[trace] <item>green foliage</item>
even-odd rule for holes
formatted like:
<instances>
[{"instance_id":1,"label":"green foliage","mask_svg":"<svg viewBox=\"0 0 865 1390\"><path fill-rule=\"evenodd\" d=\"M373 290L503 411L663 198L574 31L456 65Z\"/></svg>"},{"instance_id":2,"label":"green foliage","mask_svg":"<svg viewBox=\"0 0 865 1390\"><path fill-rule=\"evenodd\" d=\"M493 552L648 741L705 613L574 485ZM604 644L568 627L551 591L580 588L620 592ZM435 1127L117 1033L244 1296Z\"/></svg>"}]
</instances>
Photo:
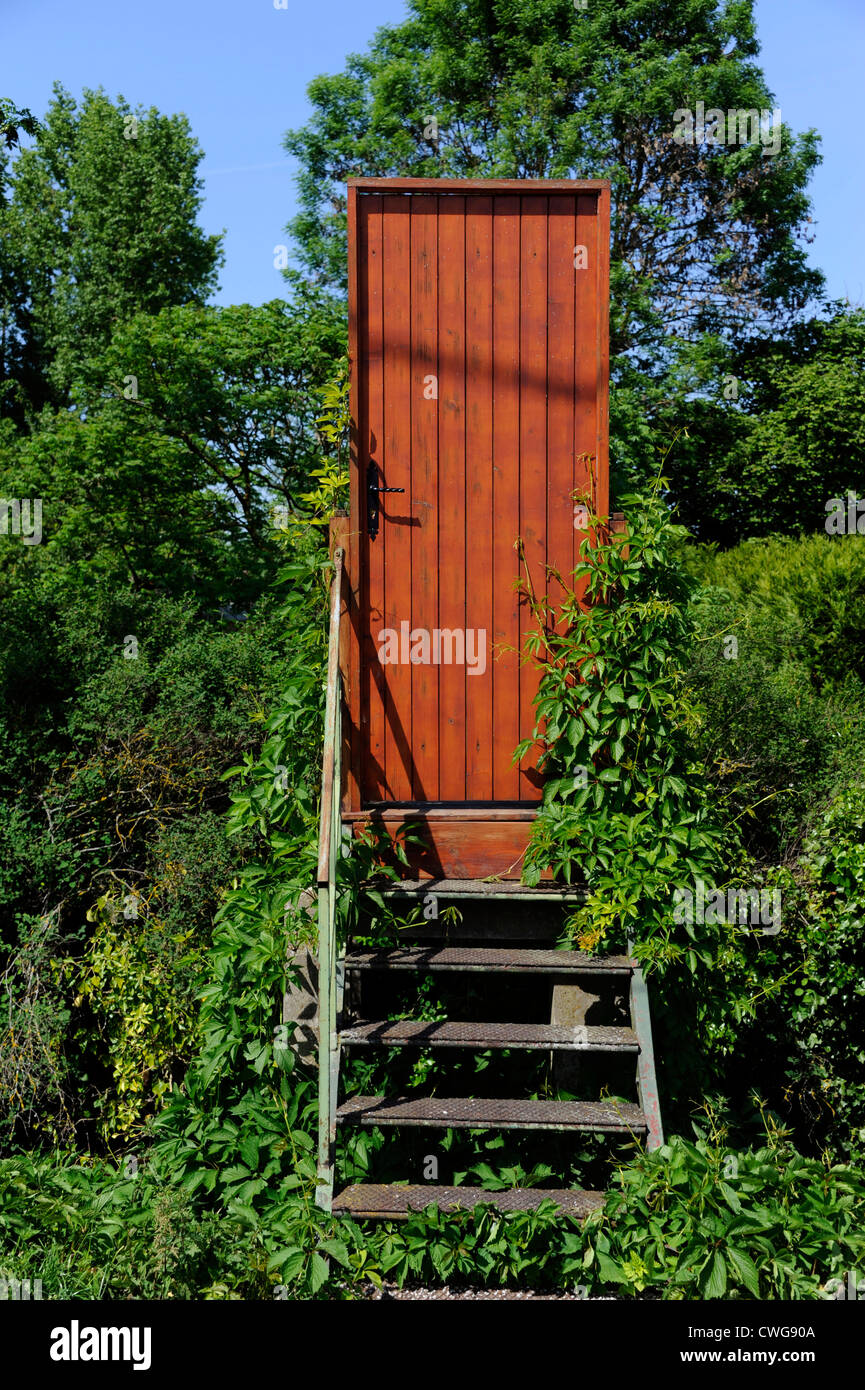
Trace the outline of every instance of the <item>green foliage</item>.
<instances>
[{"instance_id":1,"label":"green foliage","mask_svg":"<svg viewBox=\"0 0 865 1390\"><path fill-rule=\"evenodd\" d=\"M21 131L34 137L39 129L39 123L27 108L19 108L8 99L0 98L0 138L5 140L7 148L12 148L18 144L19 135Z\"/></svg>"},{"instance_id":2,"label":"green foliage","mask_svg":"<svg viewBox=\"0 0 865 1390\"><path fill-rule=\"evenodd\" d=\"M197 613L193 604L117 592L109 599L80 595L67 607L45 582L26 595L14 593L1 605L9 643L0 657L0 906L4 960L0 982L6 1066L0 1067L0 1102L8 1135L22 1141L38 1127L69 1139L76 1132L111 1136L138 1124L173 1086L193 1054L200 954L211 938L212 919L227 882L250 851L248 836L226 841L223 820L227 799L222 773L256 744L254 717L270 700L280 678L287 639L280 620L264 604L245 623L231 627Z\"/></svg>"},{"instance_id":3,"label":"green foliage","mask_svg":"<svg viewBox=\"0 0 865 1390\"><path fill-rule=\"evenodd\" d=\"M286 135L285 148L299 160L300 213L291 226L302 263L315 280L341 287L345 280L345 178L372 174L438 177L609 177L613 187L613 354L631 348L644 361L667 350L669 335L692 336L746 326L753 310L760 322L788 316L789 308L818 289L822 278L807 267L802 242L809 205L804 189L818 158L814 131L796 139L785 127L778 152L765 158L760 144L700 147L672 140L675 111L704 100L706 107L770 108L774 105L759 67L752 3L722 4L704 0L647 5L644 0L594 0L583 10L564 0L488 4L482 0L411 0L405 21L379 27L366 52L350 56L342 73L317 77L307 89L314 114L307 125Z\"/></svg>"},{"instance_id":4,"label":"green foliage","mask_svg":"<svg viewBox=\"0 0 865 1390\"><path fill-rule=\"evenodd\" d=\"M769 986L758 1010L744 1020L736 1039L736 1056L744 1076L759 1077L762 1091L794 1129L800 1149L861 1165L865 1154L865 1029L862 1006L865 972L862 920L865 913L865 793L860 772L849 786L842 787L817 816L784 897L784 929L763 957L753 962L749 984L753 994ZM783 990L772 989L779 979L787 981Z\"/></svg>"},{"instance_id":5,"label":"green foliage","mask_svg":"<svg viewBox=\"0 0 865 1390\"><path fill-rule=\"evenodd\" d=\"M215 286L220 238L205 235L196 222L202 199L197 167L202 156L184 116L165 117L155 110L131 109L122 99L112 103L103 91L86 91L80 105L59 85L32 145L20 151L14 163L8 202L0 211L1 244L9 249L9 293L4 308L12 316L11 333L32 351L27 372L13 370L3 386L2 409L21 422L49 400L62 405L78 367L105 347L116 324L138 312L155 313L168 304L202 303Z\"/></svg>"},{"instance_id":6,"label":"green foliage","mask_svg":"<svg viewBox=\"0 0 865 1390\"><path fill-rule=\"evenodd\" d=\"M739 823L746 848L764 862L778 862L798 853L809 820L838 784L854 775L861 764L864 736L862 708L862 630L863 544L861 538L817 536L795 540L751 541L723 555L707 549L687 552L688 567L704 581L690 608L699 638L692 649L687 685L699 713L692 726L692 747L731 817Z\"/></svg>"},{"instance_id":7,"label":"green foliage","mask_svg":"<svg viewBox=\"0 0 865 1390\"><path fill-rule=\"evenodd\" d=\"M139 315L117 327L108 345L81 367L72 388L73 408L42 412L32 434L0 441L0 476L5 495L44 498L42 544L32 547L6 546L0 561L13 580L32 584L33 573L48 570L67 588L94 585L197 594L200 600L242 611L264 590L279 562L271 512L274 503L296 504L327 444L328 423L316 423L333 363L342 350L342 324L333 310L307 301L302 312L278 301L259 307L171 307L154 316Z\"/></svg>"},{"instance_id":8,"label":"green foliage","mask_svg":"<svg viewBox=\"0 0 865 1390\"><path fill-rule=\"evenodd\" d=\"M541 667L533 738L520 745L515 756L525 756L536 742L541 747L539 765L546 774L543 803L526 856L524 878L533 884L547 866L568 883L576 875L587 883L590 895L571 920L571 932L584 949L623 943L630 935L644 942L668 916L674 887L712 876L719 863L720 828L713 823L699 767L689 759L686 736L693 709L685 697L685 672L690 635L687 613L689 582L675 552L683 530L673 525L657 492L626 498L628 536L606 535L601 519L592 516L572 580L550 576L565 593L559 603L535 594L530 577L522 586L540 626L527 637L526 651ZM688 953L693 967L697 958L696 945Z\"/></svg>"},{"instance_id":9,"label":"green foliage","mask_svg":"<svg viewBox=\"0 0 865 1390\"><path fill-rule=\"evenodd\" d=\"M609 1193L602 1218L590 1217L584 1266L602 1284L614 1284L620 1296L643 1296L647 1290L658 1290L665 1299L809 1299L833 1296L824 1286L861 1265L865 1247L858 1211L865 1194L863 1175L843 1166L828 1167L795 1153L770 1131L768 1145L756 1151L732 1151L714 1133L707 1137L699 1134L695 1144L678 1137L619 1171L619 1187Z\"/></svg>"}]
</instances>

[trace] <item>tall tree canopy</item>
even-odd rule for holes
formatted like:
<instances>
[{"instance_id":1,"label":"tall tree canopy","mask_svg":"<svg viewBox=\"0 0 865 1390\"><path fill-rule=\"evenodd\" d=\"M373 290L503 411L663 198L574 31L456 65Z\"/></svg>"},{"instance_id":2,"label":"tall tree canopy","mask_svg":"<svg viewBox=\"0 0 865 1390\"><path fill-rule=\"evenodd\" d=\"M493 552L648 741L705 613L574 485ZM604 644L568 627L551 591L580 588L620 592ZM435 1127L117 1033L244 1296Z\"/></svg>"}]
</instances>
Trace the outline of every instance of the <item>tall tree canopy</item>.
<instances>
[{"instance_id":1,"label":"tall tree canopy","mask_svg":"<svg viewBox=\"0 0 865 1390\"><path fill-rule=\"evenodd\" d=\"M775 105L759 66L752 0L592 0L582 9L571 0L408 0L409 19L379 29L365 54L350 56L342 73L311 82L312 119L286 136L285 148L298 158L301 210L291 226L306 273L339 290L345 279L345 179L350 176L609 177L613 186L613 350L647 366L664 355L671 334L690 339L706 331L728 335L783 326L820 286L823 278L804 261L809 207L805 188L819 156L814 131L797 137L779 123L774 144L698 144L674 139L679 109L772 110Z\"/></svg>"},{"instance_id":2,"label":"tall tree canopy","mask_svg":"<svg viewBox=\"0 0 865 1390\"><path fill-rule=\"evenodd\" d=\"M31 144L0 166L0 412L20 420L31 417L44 403L64 404L79 366L106 346L116 325L137 312L153 314L170 305L202 304L215 286L221 239L206 235L196 222L202 199L197 169L202 153L184 116L132 109L121 97L114 103L102 91L85 91L80 105L57 83L53 100Z\"/></svg>"}]
</instances>

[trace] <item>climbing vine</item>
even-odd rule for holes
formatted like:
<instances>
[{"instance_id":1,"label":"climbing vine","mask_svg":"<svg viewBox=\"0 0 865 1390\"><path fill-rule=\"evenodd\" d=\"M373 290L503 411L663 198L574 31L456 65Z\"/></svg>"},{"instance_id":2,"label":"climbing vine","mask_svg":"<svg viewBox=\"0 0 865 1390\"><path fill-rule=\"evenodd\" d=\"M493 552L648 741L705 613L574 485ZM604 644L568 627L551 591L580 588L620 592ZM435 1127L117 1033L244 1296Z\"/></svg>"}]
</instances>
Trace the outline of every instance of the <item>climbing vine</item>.
<instances>
[{"instance_id":1,"label":"climbing vine","mask_svg":"<svg viewBox=\"0 0 865 1390\"><path fill-rule=\"evenodd\" d=\"M686 731L696 712L686 692L685 677L691 633L687 604L692 585L678 559L677 545L687 532L672 521L662 496L663 478L651 491L622 498L628 531L611 535L604 520L587 507L588 525L573 576L550 570L543 584L525 570L519 588L536 622L527 639L524 659L540 666L535 728L516 750L515 761L534 753L546 778L542 807L534 825L524 869L525 882L535 885L547 867L566 882L584 881L588 896L568 921L568 933L582 949L622 947L628 937L658 946L670 926L674 888L715 876L721 864L722 830L715 819L700 767L688 756ZM688 952L693 969L706 946L692 929Z\"/></svg>"}]
</instances>

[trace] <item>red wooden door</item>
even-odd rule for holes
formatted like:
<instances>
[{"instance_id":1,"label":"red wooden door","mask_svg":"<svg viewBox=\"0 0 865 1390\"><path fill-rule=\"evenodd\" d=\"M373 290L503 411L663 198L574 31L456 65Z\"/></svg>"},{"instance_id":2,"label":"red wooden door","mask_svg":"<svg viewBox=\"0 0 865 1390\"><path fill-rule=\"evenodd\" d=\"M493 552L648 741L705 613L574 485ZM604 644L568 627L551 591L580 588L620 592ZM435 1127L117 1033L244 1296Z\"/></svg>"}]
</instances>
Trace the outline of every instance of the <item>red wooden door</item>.
<instances>
[{"instance_id":1,"label":"red wooden door","mask_svg":"<svg viewBox=\"0 0 865 1390\"><path fill-rule=\"evenodd\" d=\"M537 673L518 658L531 618L513 590L521 566L514 542L521 536L533 583L543 585L546 564L571 572L581 531L572 496L575 488L589 488L601 513L607 508L607 436L609 188L605 183L358 180L349 186L350 347L354 433L349 564L354 598L348 683L352 734L348 809L414 804L528 809L540 799L539 778L530 758L519 769L511 763L515 745L532 730ZM377 531L369 504L370 482L402 491L380 493Z\"/></svg>"}]
</instances>

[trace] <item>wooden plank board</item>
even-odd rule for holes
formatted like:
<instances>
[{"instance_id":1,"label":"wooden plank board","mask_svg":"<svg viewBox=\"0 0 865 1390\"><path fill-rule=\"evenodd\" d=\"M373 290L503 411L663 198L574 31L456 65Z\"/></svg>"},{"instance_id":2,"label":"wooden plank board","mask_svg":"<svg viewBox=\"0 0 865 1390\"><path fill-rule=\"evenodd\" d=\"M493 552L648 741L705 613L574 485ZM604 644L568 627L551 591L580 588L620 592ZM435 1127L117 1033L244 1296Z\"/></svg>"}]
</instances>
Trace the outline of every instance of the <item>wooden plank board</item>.
<instances>
[{"instance_id":1,"label":"wooden plank board","mask_svg":"<svg viewBox=\"0 0 865 1390\"><path fill-rule=\"evenodd\" d=\"M466 626L482 635L487 668L483 677L467 678L466 725L466 800L489 801L493 796L493 689L495 674L491 648L493 637L493 297L492 281L493 263L492 198L466 199L466 522L467 552L470 559L466 572Z\"/></svg>"},{"instance_id":2,"label":"wooden plank board","mask_svg":"<svg viewBox=\"0 0 865 1390\"><path fill-rule=\"evenodd\" d=\"M382 497L380 535L369 544L376 547L386 531L385 556L387 565L384 595L384 628L397 631L407 616L405 606L412 584L411 497L411 299L409 291L411 268L410 243L410 209L405 199L393 195L384 199L383 258L388 271L384 281L383 318L386 328L383 362L386 415L382 458L378 459L386 486L405 488L406 505L399 495ZM412 799L412 751L411 668L400 660L386 667L385 781L387 794L395 801Z\"/></svg>"},{"instance_id":3,"label":"wooden plank board","mask_svg":"<svg viewBox=\"0 0 865 1390\"><path fill-rule=\"evenodd\" d=\"M466 799L466 682L476 684L477 678L467 676L470 638L466 631L466 587L470 581L466 563L465 340L465 199L457 197L439 201L439 236L441 273L439 279L439 518L439 602L438 625L441 632L457 634L441 652L438 720L440 755L439 798L445 801ZM458 662L459 651L453 647L463 645L463 659Z\"/></svg>"},{"instance_id":4,"label":"wooden plank board","mask_svg":"<svg viewBox=\"0 0 865 1390\"><path fill-rule=\"evenodd\" d=\"M493 227L493 351L494 373L493 434L493 630L494 650L493 687L493 800L515 800L520 798L519 772L510 762L519 739L519 668L515 653L519 645L519 608L514 586L520 571L514 544L520 529L519 453L520 245L520 199L514 195L494 198Z\"/></svg>"},{"instance_id":5,"label":"wooden plank board","mask_svg":"<svg viewBox=\"0 0 865 1390\"><path fill-rule=\"evenodd\" d=\"M575 444L574 415L575 376L575 277L574 254L576 222L574 197L550 197L548 232L548 342L547 365L548 395L548 456L547 515L548 564L560 570L563 581L568 582L575 562L575 506L573 501ZM561 585L552 580L547 586L548 597L556 604L564 597Z\"/></svg>"},{"instance_id":6,"label":"wooden plank board","mask_svg":"<svg viewBox=\"0 0 865 1390\"><path fill-rule=\"evenodd\" d=\"M546 592L545 568L547 556L547 265L548 211L546 198L534 195L521 199L520 274L520 394L519 467L520 531L524 556L523 577L537 594ZM534 699L538 685L538 667L531 661L519 666L519 739L529 736L535 722ZM519 796L521 800L538 801L541 793L535 752L521 759ZM538 626L526 599L520 603L519 646L525 652L527 634Z\"/></svg>"},{"instance_id":7,"label":"wooden plank board","mask_svg":"<svg viewBox=\"0 0 865 1390\"><path fill-rule=\"evenodd\" d=\"M363 198L359 232L363 346L365 369L361 379L362 465L360 472L363 480L370 457L380 459L384 432L383 323L383 287L382 198ZM386 701L385 672L379 661L374 636L376 629L385 626L384 606L385 558L388 531L385 527L373 545L367 543L360 589L361 610L370 618L360 626L360 639L364 645L364 664L372 678L364 686L362 715L364 765L362 777L366 797L386 796Z\"/></svg>"},{"instance_id":8,"label":"wooden plank board","mask_svg":"<svg viewBox=\"0 0 865 1390\"><path fill-rule=\"evenodd\" d=\"M347 225L349 252L348 277L348 344L350 369L349 392L350 429L349 450L350 526L356 537L360 514L360 477L364 466L364 425L362 416L363 372L360 368L363 329L362 324L364 292L358 281L364 281L365 272L360 244L357 189L350 187L347 191ZM364 641L361 595L366 558L359 544L349 544L346 586L349 597L348 621L352 628L347 663L343 669L348 720L347 740L349 755L345 768L345 804L352 809L360 808L363 792L363 775L365 763L365 736L361 731L365 678L361 674L361 651Z\"/></svg>"},{"instance_id":9,"label":"wooden plank board","mask_svg":"<svg viewBox=\"0 0 865 1390\"><path fill-rule=\"evenodd\" d=\"M349 186L350 252L349 328L352 381L352 529L360 542L350 550L352 620L348 683L352 739L346 808L423 805L477 810L481 819L464 822L480 851L458 844L458 825L441 851L464 872L502 872L501 810L536 807L541 790L529 757L521 772L511 762L516 743L532 731L538 672L518 658L533 621L513 591L521 566L514 542L522 536L533 584L542 594L551 563L568 576L575 561L574 486L590 486L599 511L607 506L608 236L609 186L601 181L393 180L353 180ZM379 535L370 540L366 527L366 464L373 459L387 486L407 489L381 498ZM472 676L468 658L486 633L486 669ZM386 630L396 642L388 663L381 665L378 638ZM484 849L481 832L487 823L499 829ZM482 870L487 851L499 868Z\"/></svg>"},{"instance_id":10,"label":"wooden plank board","mask_svg":"<svg viewBox=\"0 0 865 1390\"><path fill-rule=\"evenodd\" d=\"M575 427L575 488L589 497L594 510L599 510L601 500L598 483L597 382L597 329L594 309L598 270L597 240L595 233L595 199L580 196L577 200L576 250L578 262L575 272L575 324L576 346L575 380L576 388ZM576 534L578 544L586 532L581 527ZM586 587L581 582L576 591L581 597Z\"/></svg>"},{"instance_id":11,"label":"wooden plank board","mask_svg":"<svg viewBox=\"0 0 865 1390\"><path fill-rule=\"evenodd\" d=\"M420 878L440 878L469 879L493 876L519 880L533 822L525 820L478 820L469 826L466 822L407 816L405 824L412 826L412 834L420 839L423 843L403 843L409 863L402 871ZM383 830L388 835L395 834L398 828L393 822L383 822ZM360 833L365 822L353 822L353 834ZM545 872L542 877L547 880L552 876Z\"/></svg>"},{"instance_id":12,"label":"wooden plank board","mask_svg":"<svg viewBox=\"0 0 865 1390\"><path fill-rule=\"evenodd\" d=\"M437 312L439 284L437 238L437 201L433 196L411 199L411 483L408 506L401 507L410 517L408 530L412 554L411 585L402 587L404 603L403 618L410 618L413 632L432 632L438 624L439 596L439 459L437 383L439 374ZM411 665L407 673L413 735L411 779L412 799L439 799L439 668L427 661ZM393 581L398 584L401 576L394 572Z\"/></svg>"}]
</instances>

